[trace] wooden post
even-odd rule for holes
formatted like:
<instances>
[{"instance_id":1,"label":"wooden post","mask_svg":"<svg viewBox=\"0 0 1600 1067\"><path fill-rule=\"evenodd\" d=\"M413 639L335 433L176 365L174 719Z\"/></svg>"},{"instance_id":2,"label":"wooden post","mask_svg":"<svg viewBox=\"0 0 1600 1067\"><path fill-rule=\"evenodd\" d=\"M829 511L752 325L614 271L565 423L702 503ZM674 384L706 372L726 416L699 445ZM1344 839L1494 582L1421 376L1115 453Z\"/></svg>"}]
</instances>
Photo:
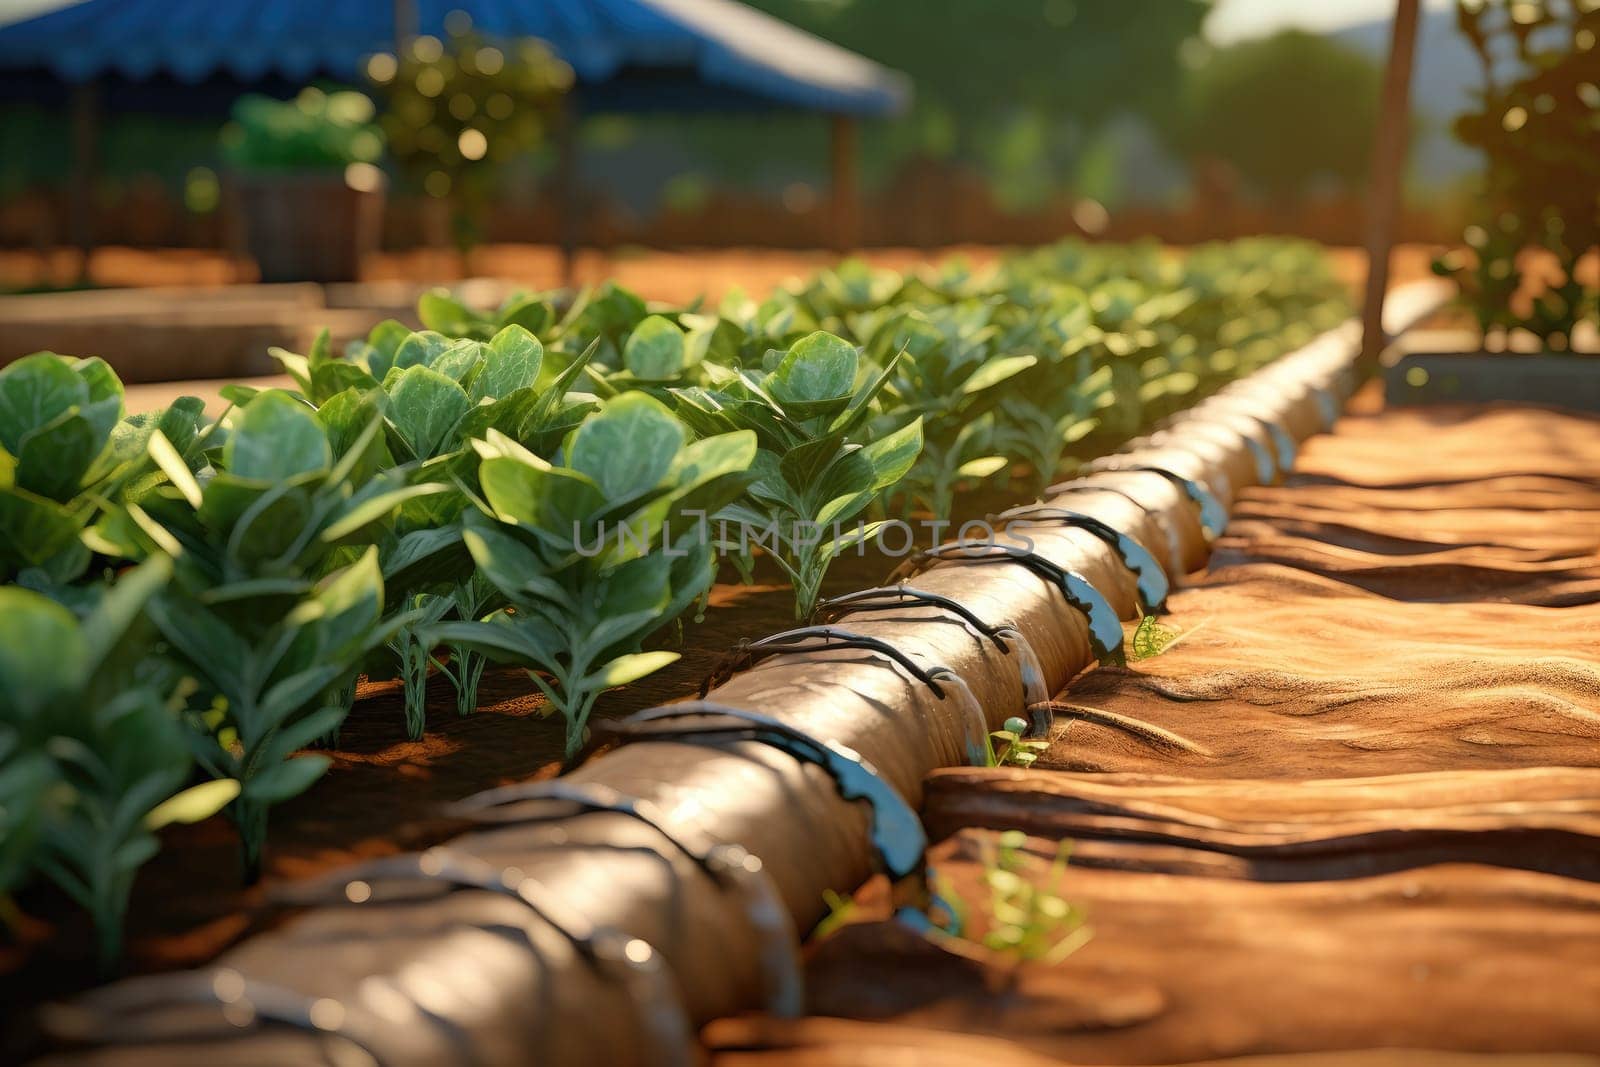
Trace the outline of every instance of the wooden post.
<instances>
[{"instance_id":1,"label":"wooden post","mask_svg":"<svg viewBox=\"0 0 1600 1067\"><path fill-rule=\"evenodd\" d=\"M98 85L92 80L75 85L72 96L73 168L69 204L69 235L79 253L78 282L85 284L90 280L91 260L95 245L94 190L98 174L100 121Z\"/></svg>"},{"instance_id":2,"label":"wooden post","mask_svg":"<svg viewBox=\"0 0 1600 1067\"><path fill-rule=\"evenodd\" d=\"M854 117L840 114L831 118L831 182L832 238L835 250L843 252L856 248L860 242L860 225L858 169L858 128Z\"/></svg>"},{"instance_id":3,"label":"wooden post","mask_svg":"<svg viewBox=\"0 0 1600 1067\"><path fill-rule=\"evenodd\" d=\"M581 205L578 184L578 135L579 117L573 89L559 100L555 126L558 155L556 177L556 187L558 218L558 237L561 260L562 286L575 289L578 248L582 239Z\"/></svg>"},{"instance_id":4,"label":"wooden post","mask_svg":"<svg viewBox=\"0 0 1600 1067\"><path fill-rule=\"evenodd\" d=\"M418 14L415 0L394 0L393 5L394 41L395 54L397 61L404 56L407 43L419 33Z\"/></svg>"},{"instance_id":5,"label":"wooden post","mask_svg":"<svg viewBox=\"0 0 1600 1067\"><path fill-rule=\"evenodd\" d=\"M1418 19L1418 0L1397 0L1388 59L1386 64L1369 178L1365 243L1368 267L1363 308L1362 366L1369 372L1376 368L1378 359L1388 340L1383 328L1383 310L1388 281L1395 220L1399 205L1409 126L1409 94Z\"/></svg>"}]
</instances>

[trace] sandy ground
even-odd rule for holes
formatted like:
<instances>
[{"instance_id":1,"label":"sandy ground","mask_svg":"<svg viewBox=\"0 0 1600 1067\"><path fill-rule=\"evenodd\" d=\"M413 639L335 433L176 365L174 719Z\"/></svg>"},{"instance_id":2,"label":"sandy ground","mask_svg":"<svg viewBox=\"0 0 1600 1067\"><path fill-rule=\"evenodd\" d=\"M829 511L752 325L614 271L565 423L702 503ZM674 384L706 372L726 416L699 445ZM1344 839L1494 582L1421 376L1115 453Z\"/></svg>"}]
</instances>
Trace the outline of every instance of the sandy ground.
<instances>
[{"instance_id":1,"label":"sandy ground","mask_svg":"<svg viewBox=\"0 0 1600 1067\"><path fill-rule=\"evenodd\" d=\"M735 287L757 293L837 261L841 254L830 250L799 251L751 248L690 250L623 249L580 253L574 277L580 285L612 278L654 299L685 302L702 295L714 300ZM453 253L421 250L373 256L362 273L365 281L409 280L445 284L464 277L498 276L535 289L558 288L563 282L560 255L552 246L488 245L475 251L466 265ZM221 253L202 250L107 247L93 253L89 278L95 285L115 287L220 286L255 280L252 266ZM0 287L16 289L75 284L78 275L76 251L63 249L42 254L31 250L0 249ZM1003 251L995 246L972 245L932 249L871 249L856 253L871 261L897 270L959 254L977 263L988 262ZM1396 282L1426 275L1435 249L1417 244L1397 247L1392 271ZM1342 274L1355 286L1364 275L1364 254L1356 248L1332 249Z\"/></svg>"}]
</instances>

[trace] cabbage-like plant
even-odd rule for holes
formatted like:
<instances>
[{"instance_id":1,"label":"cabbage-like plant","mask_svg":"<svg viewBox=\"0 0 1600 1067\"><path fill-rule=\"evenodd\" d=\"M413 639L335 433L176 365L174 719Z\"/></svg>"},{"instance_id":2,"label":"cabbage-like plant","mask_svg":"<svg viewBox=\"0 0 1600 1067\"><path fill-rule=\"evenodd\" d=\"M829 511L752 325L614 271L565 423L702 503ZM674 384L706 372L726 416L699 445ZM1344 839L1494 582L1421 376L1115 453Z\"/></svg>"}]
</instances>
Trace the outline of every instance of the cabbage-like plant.
<instances>
[{"instance_id":1,"label":"cabbage-like plant","mask_svg":"<svg viewBox=\"0 0 1600 1067\"><path fill-rule=\"evenodd\" d=\"M558 465L547 462L496 432L475 446L483 458L478 475L486 513L467 513L464 539L481 574L511 606L482 621L448 621L434 628L433 640L480 651L491 658L527 667L535 684L567 722L566 750L570 756L581 747L589 714L603 691L638 679L677 659L676 652L642 650L643 639L677 617L711 585L714 571L703 519L736 497L749 483L756 436L747 432L720 434L690 443L688 431L663 404L644 393L630 392L608 401L569 437Z\"/></svg>"},{"instance_id":2,"label":"cabbage-like plant","mask_svg":"<svg viewBox=\"0 0 1600 1067\"><path fill-rule=\"evenodd\" d=\"M852 313L871 311L896 303L905 281L892 270L873 267L863 260L852 258L841 263L833 269L822 271L813 277L800 294L824 329L845 327Z\"/></svg>"},{"instance_id":3,"label":"cabbage-like plant","mask_svg":"<svg viewBox=\"0 0 1600 1067\"><path fill-rule=\"evenodd\" d=\"M474 310L442 288L436 288L422 295L418 303L418 316L426 329L451 337L488 341L509 326L518 326L535 335L547 332L556 322L555 309L547 296L519 291L511 294L496 308L486 311Z\"/></svg>"},{"instance_id":4,"label":"cabbage-like plant","mask_svg":"<svg viewBox=\"0 0 1600 1067\"><path fill-rule=\"evenodd\" d=\"M9 580L25 569L38 568L52 583L76 579L88 565L89 553L78 537L99 511L93 489L116 468L116 457L110 445L123 408L122 385L108 366L99 359L74 360L51 353L37 353L0 368L0 578Z\"/></svg>"},{"instance_id":5,"label":"cabbage-like plant","mask_svg":"<svg viewBox=\"0 0 1600 1067\"><path fill-rule=\"evenodd\" d=\"M906 501L924 504L938 520L950 519L956 487L962 480L985 478L1007 468L1007 457L994 452L992 410L1000 404L1006 382L1037 362L1032 354L1002 354L994 344L1000 330L990 321L991 306L977 301L948 307L894 314L875 331L868 350L879 355L903 350L907 355L897 363L888 386L897 403L884 420L892 424L905 419L906 412L916 412L922 423L923 449L915 465L888 491Z\"/></svg>"},{"instance_id":6,"label":"cabbage-like plant","mask_svg":"<svg viewBox=\"0 0 1600 1067\"><path fill-rule=\"evenodd\" d=\"M923 444L920 417L868 444L862 444L866 421L900 355L896 354L881 373L867 373L856 347L841 338L818 331L794 343L769 374L744 370L720 388L676 390L679 416L702 435L750 429L760 444L751 466L755 479L742 497L716 514L722 549L743 554L762 546L786 573L794 586L796 618L810 617L829 566L840 553L873 537L882 525L857 520L881 491L897 483L914 464ZM725 526L736 532L737 540L720 537Z\"/></svg>"},{"instance_id":7,"label":"cabbage-like plant","mask_svg":"<svg viewBox=\"0 0 1600 1067\"><path fill-rule=\"evenodd\" d=\"M668 388L700 384L704 377L703 364L709 359L721 359L728 365L737 366L740 335L736 328L718 319L692 315L680 316L694 325L687 329L672 317L651 314L641 321L628 335L621 348L621 368L608 371L592 363L586 368L592 389L598 396L609 397L633 389L643 389L662 399L670 399Z\"/></svg>"},{"instance_id":8,"label":"cabbage-like plant","mask_svg":"<svg viewBox=\"0 0 1600 1067\"><path fill-rule=\"evenodd\" d=\"M247 875L257 874L269 807L305 789L327 767L326 757L291 757L295 751L334 732L349 706L330 695L346 690L366 656L409 619L383 617L383 583L374 546L351 565L352 547L377 542L404 503L446 491L442 484L411 484L393 471L357 485L354 475L383 444L379 424L373 421L337 460L328 431L310 408L284 391L261 392L236 412L216 468L196 478L162 434L151 435L150 451L169 480L132 499L98 531L108 542L122 537L128 556L159 548L176 557L177 580L150 603L148 611L207 698L222 697L219 714L206 717L197 746L199 759L213 775L239 779L243 791L230 807L241 834Z\"/></svg>"},{"instance_id":9,"label":"cabbage-like plant","mask_svg":"<svg viewBox=\"0 0 1600 1067\"><path fill-rule=\"evenodd\" d=\"M1074 355L1041 364L1056 378L1053 388L1034 391L1021 388L1008 390L997 413L992 445L1006 456L1024 461L1032 472L1032 488L1038 495L1057 477L1067 449L1099 427L1099 412L1117 402L1109 367L1093 368L1087 352L1080 351Z\"/></svg>"},{"instance_id":10,"label":"cabbage-like plant","mask_svg":"<svg viewBox=\"0 0 1600 1067\"><path fill-rule=\"evenodd\" d=\"M3 874L8 884L25 873L28 860L90 914L96 926L101 966L108 969L120 953L122 923L134 875L159 848L154 832L171 821L194 822L212 815L239 794L238 782L224 778L184 788L194 763L171 689L178 676L153 668L150 635L141 615L145 605L171 579L171 562L160 555L124 575L83 622L42 594L15 587L0 588L0 801L7 827Z\"/></svg>"},{"instance_id":11,"label":"cabbage-like plant","mask_svg":"<svg viewBox=\"0 0 1600 1067\"><path fill-rule=\"evenodd\" d=\"M274 350L306 395L318 403L324 422L354 433L357 417L381 413L384 430L380 468L400 462L415 480L451 484L470 473L463 451L468 441L495 429L541 453L550 453L593 406L592 401L567 393L587 361L583 356L549 377L543 344L521 324L504 325L483 342L472 338L485 332L487 319L440 293L431 293L419 305L425 321L468 336L455 339L435 331L412 332L379 326L353 362L330 357L325 335L306 357ZM439 664L423 637L424 629L455 612L483 607L475 619L499 606L480 586L470 587L470 560L460 542L457 519L467 500L456 491L403 505L384 545L383 562L391 609L415 620L397 631L387 646L390 664L372 669L394 671L402 680L404 713L409 737L420 738L425 727L427 679L431 668L440 667L456 688L458 711L473 710L484 661L464 647L450 665Z\"/></svg>"},{"instance_id":12,"label":"cabbage-like plant","mask_svg":"<svg viewBox=\"0 0 1600 1067\"><path fill-rule=\"evenodd\" d=\"M567 393L587 362L587 355L572 361L550 381L545 380L545 350L540 341L520 325L508 325L486 342L460 340L440 345L428 334L417 334L402 343L396 363L385 375L382 394L389 447L395 454L420 465L419 474L455 483L470 475L470 460L463 451L468 441L496 431L542 455L556 451L562 438L593 409L593 401ZM435 566L429 583L406 586L395 599L396 606L417 612L417 622L398 631L391 646L402 678L408 734L420 738L425 724L428 667L438 664L424 635L429 625L464 610L476 613L458 617L472 622L501 605L479 585L471 586L470 561L461 550L456 520L466 503L458 493L402 509L394 552L385 559L385 571L394 590L401 563L415 574L419 549L430 548L457 564L453 570ZM473 711L484 663L477 653L462 645L446 672L456 689L458 712Z\"/></svg>"},{"instance_id":13,"label":"cabbage-like plant","mask_svg":"<svg viewBox=\"0 0 1600 1067\"><path fill-rule=\"evenodd\" d=\"M551 334L555 348L570 358L594 349L592 361L598 367L614 370L622 367L622 350L628 336L650 315L645 301L635 293L612 282L607 282L598 287L580 292Z\"/></svg>"}]
</instances>

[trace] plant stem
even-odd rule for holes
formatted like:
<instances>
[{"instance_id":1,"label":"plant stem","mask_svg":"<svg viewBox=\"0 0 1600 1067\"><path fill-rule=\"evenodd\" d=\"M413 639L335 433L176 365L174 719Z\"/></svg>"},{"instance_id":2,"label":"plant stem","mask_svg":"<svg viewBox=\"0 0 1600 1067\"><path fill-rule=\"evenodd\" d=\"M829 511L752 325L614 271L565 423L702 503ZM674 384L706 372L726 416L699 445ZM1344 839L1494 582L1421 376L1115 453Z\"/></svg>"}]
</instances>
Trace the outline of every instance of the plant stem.
<instances>
[{"instance_id":1,"label":"plant stem","mask_svg":"<svg viewBox=\"0 0 1600 1067\"><path fill-rule=\"evenodd\" d=\"M398 634L395 649L401 662L404 714L408 737L413 740L421 740L426 727L428 667L429 663L428 650L416 632L408 628Z\"/></svg>"},{"instance_id":2,"label":"plant stem","mask_svg":"<svg viewBox=\"0 0 1600 1067\"><path fill-rule=\"evenodd\" d=\"M353 677L349 682L335 687L329 695L329 706L337 708L341 712L340 719L341 725L352 709L356 694L358 679ZM336 725L328 733L317 739L317 745L331 749L337 748L340 736L340 726Z\"/></svg>"},{"instance_id":3,"label":"plant stem","mask_svg":"<svg viewBox=\"0 0 1600 1067\"><path fill-rule=\"evenodd\" d=\"M113 976L122 953L123 931L132 878L113 875L96 879L93 888L94 899L93 920L96 930L97 962L100 975L104 979Z\"/></svg>"},{"instance_id":4,"label":"plant stem","mask_svg":"<svg viewBox=\"0 0 1600 1067\"><path fill-rule=\"evenodd\" d=\"M581 750L585 740L587 719L599 696L599 692L586 692L574 703L567 718L567 726L564 755L565 760L571 761Z\"/></svg>"},{"instance_id":5,"label":"plant stem","mask_svg":"<svg viewBox=\"0 0 1600 1067\"><path fill-rule=\"evenodd\" d=\"M231 814L240 835L242 870L242 881L245 886L253 885L260 880L262 869L262 860L267 824L267 807L240 797L231 804Z\"/></svg>"},{"instance_id":6,"label":"plant stem","mask_svg":"<svg viewBox=\"0 0 1600 1067\"><path fill-rule=\"evenodd\" d=\"M479 685L486 663L485 657L481 654L459 646L451 645L451 658L454 665L453 680L456 688L458 714L465 717L476 710Z\"/></svg>"}]
</instances>

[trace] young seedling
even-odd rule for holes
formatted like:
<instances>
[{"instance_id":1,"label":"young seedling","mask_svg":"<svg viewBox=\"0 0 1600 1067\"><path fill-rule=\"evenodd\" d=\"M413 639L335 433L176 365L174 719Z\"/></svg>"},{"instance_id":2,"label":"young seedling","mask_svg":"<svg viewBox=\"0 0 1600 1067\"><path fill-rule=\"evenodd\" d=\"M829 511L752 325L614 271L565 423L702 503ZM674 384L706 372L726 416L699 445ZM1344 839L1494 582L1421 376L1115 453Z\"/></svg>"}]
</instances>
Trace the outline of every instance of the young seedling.
<instances>
[{"instance_id":1,"label":"young seedling","mask_svg":"<svg viewBox=\"0 0 1600 1067\"><path fill-rule=\"evenodd\" d=\"M994 345L999 331L991 322L991 305L975 301L954 306L908 311L890 318L874 332L868 350L879 355L901 351L907 354L895 366L889 385L896 404L882 419L891 423L905 419L904 412L917 412L923 424L924 447L916 463L889 491L907 504L924 504L938 520L947 521L952 513L956 488L962 480L987 478L1009 467L1008 458L994 452L994 410L1001 402L1007 381L1036 364L1034 355L1002 355Z\"/></svg>"},{"instance_id":2,"label":"young seedling","mask_svg":"<svg viewBox=\"0 0 1600 1067\"><path fill-rule=\"evenodd\" d=\"M719 529L737 529L737 540L722 541L720 548L747 555L758 540L789 577L794 587L796 618L805 619L812 613L828 568L840 553L875 536L881 523L849 527L884 489L897 483L914 464L923 444L920 417L868 444L860 444L873 401L882 391L898 354L881 373L864 378L858 349L839 337L819 332L796 341L769 373L746 370L717 389L676 390L679 416L701 434L749 430L760 444L750 466L755 478L745 495L716 514Z\"/></svg>"},{"instance_id":3,"label":"young seedling","mask_svg":"<svg viewBox=\"0 0 1600 1067\"><path fill-rule=\"evenodd\" d=\"M1022 717L1013 716L1004 721L1003 728L990 734L991 746L997 753L993 761L994 765L1003 766L1030 767L1050 748L1049 740L1032 740L1024 738L1030 724Z\"/></svg>"},{"instance_id":4,"label":"young seedling","mask_svg":"<svg viewBox=\"0 0 1600 1067\"><path fill-rule=\"evenodd\" d=\"M79 578L88 566L91 557L79 536L100 511L96 492L121 466L122 457L110 444L123 410L123 389L112 370L99 359L75 360L49 353L36 353L0 368L0 580L12 580L24 570L36 569L45 582L60 583Z\"/></svg>"},{"instance_id":5,"label":"young seedling","mask_svg":"<svg viewBox=\"0 0 1600 1067\"><path fill-rule=\"evenodd\" d=\"M984 838L983 883L988 892L979 905L983 910L983 930L976 929L970 909L945 881L941 886L940 898L953 907L953 935L973 940L1016 961L1058 965L1093 937L1083 912L1061 895L1073 842L1062 840L1043 880L1030 876L1026 834L1018 830L1002 832L994 844Z\"/></svg>"},{"instance_id":6,"label":"young seedling","mask_svg":"<svg viewBox=\"0 0 1600 1067\"><path fill-rule=\"evenodd\" d=\"M485 312L476 311L441 288L431 290L418 299L418 315L426 329L451 337L487 341L511 326L517 326L534 335L542 334L551 329L557 319L554 309L546 295L513 292L495 309Z\"/></svg>"},{"instance_id":7,"label":"young seedling","mask_svg":"<svg viewBox=\"0 0 1600 1067\"><path fill-rule=\"evenodd\" d=\"M366 368L330 358L323 338L300 367L286 354L276 353L320 407L318 414L332 435L349 438L380 414L384 430L372 473L399 465L412 480L453 484L469 473L467 442L494 429L541 453L552 451L593 407L592 402L567 395L588 357L580 357L549 379L543 344L522 325L512 321L481 341L489 320L438 294L429 294L419 308L425 321L466 336L456 340L436 331L375 330L361 354ZM455 490L447 494L404 503L384 547L383 566L391 610L413 619L388 641L389 665L372 664L372 670L397 672L403 683L403 703L408 736L421 738L426 721L426 683L431 667L442 667L423 638L424 629L453 614L474 621L501 605L471 583L471 563L460 540L458 518L468 501ZM458 711L473 711L483 667L481 656L459 648L445 672L456 689Z\"/></svg>"},{"instance_id":8,"label":"young seedling","mask_svg":"<svg viewBox=\"0 0 1600 1067\"><path fill-rule=\"evenodd\" d=\"M542 459L496 432L474 446L483 458L478 474L485 512L468 512L463 538L481 574L511 605L486 620L445 622L433 628L429 638L521 665L567 723L566 750L570 757L582 746L589 714L601 692L639 679L678 658L676 652L642 651L643 638L679 615L711 584L713 574L710 550L703 535L703 521L748 486L757 443L752 432L721 434L690 443L687 430L658 400L635 391L613 398L571 435L556 465Z\"/></svg>"},{"instance_id":9,"label":"young seedling","mask_svg":"<svg viewBox=\"0 0 1600 1067\"><path fill-rule=\"evenodd\" d=\"M1128 644L1128 662L1135 662L1156 657L1168 651L1182 641L1187 639L1205 625L1204 621L1186 630L1182 630L1162 624L1154 614L1143 614Z\"/></svg>"},{"instance_id":10,"label":"young seedling","mask_svg":"<svg viewBox=\"0 0 1600 1067\"><path fill-rule=\"evenodd\" d=\"M104 539L132 534L122 551L131 558L161 550L175 557L178 579L149 603L147 610L206 699L221 696L223 703L209 719L195 717L197 757L214 776L240 780L242 792L230 807L241 834L247 876L258 874L268 808L308 787L328 765L326 757L293 757L294 752L333 733L348 708L329 694L344 692L366 655L410 619L382 617L383 593L376 548L368 547L353 564L348 546L371 545L405 502L446 491L438 484L410 484L387 473L358 486L352 476L382 443L376 422L336 462L327 431L309 407L281 390L262 392L236 412L226 443L203 487L162 434L152 435L149 452L169 480L127 500L121 522L102 524Z\"/></svg>"},{"instance_id":11,"label":"young seedling","mask_svg":"<svg viewBox=\"0 0 1600 1067\"><path fill-rule=\"evenodd\" d=\"M146 603L166 585L173 573L170 561L158 555L120 578L83 623L44 595L16 587L0 588L0 789L8 832L0 871L9 886L32 864L89 913L95 924L100 967L107 972L120 956L123 921L135 872L158 851L154 832L170 822L193 822L209 817L239 795L239 782L226 777L184 789L194 762L171 690L179 676L152 668L153 647L141 616ZM12 799L25 801L20 816L11 812ZM23 784L35 791L30 798L18 794ZM11 830L24 836L13 842Z\"/></svg>"}]
</instances>

